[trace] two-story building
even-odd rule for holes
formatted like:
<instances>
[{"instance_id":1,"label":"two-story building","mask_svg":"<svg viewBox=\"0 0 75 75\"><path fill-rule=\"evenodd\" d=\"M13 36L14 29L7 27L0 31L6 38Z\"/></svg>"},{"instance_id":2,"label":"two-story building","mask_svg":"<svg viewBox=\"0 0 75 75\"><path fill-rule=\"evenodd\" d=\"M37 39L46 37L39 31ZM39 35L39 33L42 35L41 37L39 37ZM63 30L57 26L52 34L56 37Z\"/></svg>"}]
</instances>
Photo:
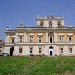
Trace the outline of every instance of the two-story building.
<instances>
[{"instance_id":1,"label":"two-story building","mask_svg":"<svg viewBox=\"0 0 75 75\"><path fill-rule=\"evenodd\" d=\"M38 15L36 19L37 22L36 27L27 27L22 24L14 29L15 30L10 30L8 27L6 31L5 30L6 35L5 42L5 47L4 51L5 53L9 53L11 56L14 55L28 55L32 54L37 55L42 55L40 54L49 55L47 56L52 55L59 55L57 56L62 55L67 55L65 56L75 55L75 27L68 27L64 26L64 18L62 17L58 17L50 15L49 16L41 17Z\"/></svg>"}]
</instances>

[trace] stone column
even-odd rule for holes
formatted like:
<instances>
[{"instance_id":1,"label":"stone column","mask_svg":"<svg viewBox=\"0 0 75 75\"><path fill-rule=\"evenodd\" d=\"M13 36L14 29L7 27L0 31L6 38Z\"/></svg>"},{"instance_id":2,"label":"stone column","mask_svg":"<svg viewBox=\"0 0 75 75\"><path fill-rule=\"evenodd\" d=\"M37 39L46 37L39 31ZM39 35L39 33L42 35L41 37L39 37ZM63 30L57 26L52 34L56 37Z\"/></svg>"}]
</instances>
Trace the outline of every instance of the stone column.
<instances>
[{"instance_id":1,"label":"stone column","mask_svg":"<svg viewBox=\"0 0 75 75\"><path fill-rule=\"evenodd\" d=\"M5 43L9 43L10 38L9 34L6 34Z\"/></svg>"},{"instance_id":2,"label":"stone column","mask_svg":"<svg viewBox=\"0 0 75 75\"><path fill-rule=\"evenodd\" d=\"M27 36L25 32L24 35L24 42L27 42Z\"/></svg>"},{"instance_id":3,"label":"stone column","mask_svg":"<svg viewBox=\"0 0 75 75\"><path fill-rule=\"evenodd\" d=\"M15 46L14 48L13 55L18 55L19 54L19 50L18 46Z\"/></svg>"},{"instance_id":4,"label":"stone column","mask_svg":"<svg viewBox=\"0 0 75 75\"><path fill-rule=\"evenodd\" d=\"M45 33L46 37L46 42L48 42L48 32Z\"/></svg>"},{"instance_id":5,"label":"stone column","mask_svg":"<svg viewBox=\"0 0 75 75\"><path fill-rule=\"evenodd\" d=\"M73 46L73 53L75 57L75 46Z\"/></svg>"},{"instance_id":6,"label":"stone column","mask_svg":"<svg viewBox=\"0 0 75 75\"><path fill-rule=\"evenodd\" d=\"M16 33L15 38L15 42L18 42L18 33Z\"/></svg>"},{"instance_id":7,"label":"stone column","mask_svg":"<svg viewBox=\"0 0 75 75\"><path fill-rule=\"evenodd\" d=\"M63 54L65 55L69 55L68 48L68 46L64 46L63 49Z\"/></svg>"},{"instance_id":8,"label":"stone column","mask_svg":"<svg viewBox=\"0 0 75 75\"><path fill-rule=\"evenodd\" d=\"M48 25L48 21L46 20L44 24L45 24L44 27L50 27Z\"/></svg>"},{"instance_id":9,"label":"stone column","mask_svg":"<svg viewBox=\"0 0 75 75\"><path fill-rule=\"evenodd\" d=\"M5 43L5 49L3 50L5 54L6 53L10 54L10 44L8 47L6 43L10 43L10 35L8 34L6 34Z\"/></svg>"},{"instance_id":10,"label":"stone column","mask_svg":"<svg viewBox=\"0 0 75 75\"><path fill-rule=\"evenodd\" d=\"M54 42L57 42L57 33L54 33Z\"/></svg>"}]
</instances>

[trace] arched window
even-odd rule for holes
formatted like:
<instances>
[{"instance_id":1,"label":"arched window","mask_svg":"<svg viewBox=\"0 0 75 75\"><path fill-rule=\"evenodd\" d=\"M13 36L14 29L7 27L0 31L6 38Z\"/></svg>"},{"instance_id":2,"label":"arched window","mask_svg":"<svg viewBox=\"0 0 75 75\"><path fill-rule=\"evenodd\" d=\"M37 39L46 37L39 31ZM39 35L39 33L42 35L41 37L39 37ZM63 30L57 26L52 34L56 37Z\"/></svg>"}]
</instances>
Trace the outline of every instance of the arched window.
<instances>
[{"instance_id":1,"label":"arched window","mask_svg":"<svg viewBox=\"0 0 75 75\"><path fill-rule=\"evenodd\" d=\"M59 20L57 23L58 27L61 26L61 22Z\"/></svg>"},{"instance_id":2,"label":"arched window","mask_svg":"<svg viewBox=\"0 0 75 75\"><path fill-rule=\"evenodd\" d=\"M57 24L59 28L62 28L63 26L59 20L57 23Z\"/></svg>"},{"instance_id":3,"label":"arched window","mask_svg":"<svg viewBox=\"0 0 75 75\"><path fill-rule=\"evenodd\" d=\"M49 27L52 27L52 23L53 22L49 21Z\"/></svg>"},{"instance_id":4,"label":"arched window","mask_svg":"<svg viewBox=\"0 0 75 75\"><path fill-rule=\"evenodd\" d=\"M44 26L44 22L42 20L40 23L41 28L42 27Z\"/></svg>"}]
</instances>

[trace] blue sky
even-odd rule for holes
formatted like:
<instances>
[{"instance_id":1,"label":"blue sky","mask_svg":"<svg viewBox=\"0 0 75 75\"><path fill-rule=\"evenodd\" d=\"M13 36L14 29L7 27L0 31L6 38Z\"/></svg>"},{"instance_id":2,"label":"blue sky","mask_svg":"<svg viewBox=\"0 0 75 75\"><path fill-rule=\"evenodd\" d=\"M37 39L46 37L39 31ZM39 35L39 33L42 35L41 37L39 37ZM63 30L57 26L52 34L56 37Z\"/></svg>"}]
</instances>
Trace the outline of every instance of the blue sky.
<instances>
[{"instance_id":1,"label":"blue sky","mask_svg":"<svg viewBox=\"0 0 75 75\"><path fill-rule=\"evenodd\" d=\"M0 39L4 40L5 38L5 33L4 33L6 29L7 26L11 28L9 29L15 29L16 27L17 26L21 24L21 22L26 26L36 26L36 17L39 13L40 16L48 16L49 13L51 13L56 16L64 16L65 21L65 25L68 26L75 26L75 0L0 0L0 36L1 34Z\"/></svg>"}]
</instances>

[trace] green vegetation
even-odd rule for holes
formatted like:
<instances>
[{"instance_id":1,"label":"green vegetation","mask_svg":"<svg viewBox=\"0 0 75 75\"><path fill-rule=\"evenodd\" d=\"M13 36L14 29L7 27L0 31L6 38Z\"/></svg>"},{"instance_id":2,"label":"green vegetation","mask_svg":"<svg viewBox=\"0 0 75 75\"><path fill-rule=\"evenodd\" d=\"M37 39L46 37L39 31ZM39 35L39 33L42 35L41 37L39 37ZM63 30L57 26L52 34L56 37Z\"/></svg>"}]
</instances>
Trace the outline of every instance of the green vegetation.
<instances>
[{"instance_id":1,"label":"green vegetation","mask_svg":"<svg viewBox=\"0 0 75 75\"><path fill-rule=\"evenodd\" d=\"M6 57L1 57L0 55L0 75L75 75L75 57L61 57L63 56L59 57L48 57L44 56L40 57L39 56L35 56L29 57L31 56L27 57L19 57L15 56L11 57L10 56Z\"/></svg>"}]
</instances>

